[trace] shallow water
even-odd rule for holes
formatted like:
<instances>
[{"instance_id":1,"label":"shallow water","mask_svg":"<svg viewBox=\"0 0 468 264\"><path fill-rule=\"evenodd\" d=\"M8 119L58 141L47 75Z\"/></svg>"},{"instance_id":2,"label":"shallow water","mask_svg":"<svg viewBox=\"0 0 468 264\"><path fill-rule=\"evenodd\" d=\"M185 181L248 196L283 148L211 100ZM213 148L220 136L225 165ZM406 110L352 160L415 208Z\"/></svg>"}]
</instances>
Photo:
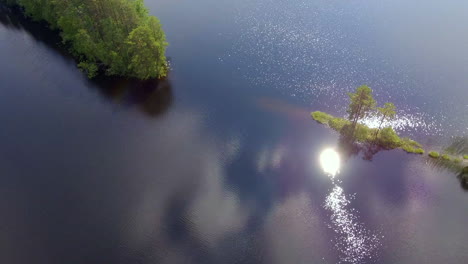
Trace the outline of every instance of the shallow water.
<instances>
[{"instance_id":1,"label":"shallow water","mask_svg":"<svg viewBox=\"0 0 468 264\"><path fill-rule=\"evenodd\" d=\"M0 10L0 206L2 213L0 235L0 259L2 263L372 263L464 263L468 258L468 195L452 172L430 165L425 157L406 154L399 150L379 152L369 161L344 151L337 135L312 121L308 112L321 109L344 117L347 92L362 84L371 85L379 102L393 101L399 110L395 127L402 135L415 137L429 149L441 150L456 137L468 134L468 54L465 50L468 39L468 4L463 1L389 1L310 1L288 0L230 1L146 0L151 12L160 18L167 33L172 70L167 81L138 83L117 79L86 80L60 46L57 35L4 9ZM328 147L337 150L340 157L339 170L333 178L323 170L319 155Z\"/></svg>"}]
</instances>

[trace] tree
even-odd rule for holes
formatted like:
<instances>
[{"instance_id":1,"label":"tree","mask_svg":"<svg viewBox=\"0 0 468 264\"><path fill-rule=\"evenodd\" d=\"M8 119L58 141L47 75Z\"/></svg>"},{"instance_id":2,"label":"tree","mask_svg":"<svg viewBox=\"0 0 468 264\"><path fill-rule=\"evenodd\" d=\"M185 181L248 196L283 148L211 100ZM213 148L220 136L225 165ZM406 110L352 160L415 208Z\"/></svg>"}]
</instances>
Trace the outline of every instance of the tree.
<instances>
[{"instance_id":1,"label":"tree","mask_svg":"<svg viewBox=\"0 0 468 264\"><path fill-rule=\"evenodd\" d=\"M361 119L366 117L375 107L376 103L372 96L372 89L365 85L364 85L357 88L355 93L349 93L350 102L351 101L347 111L349 119L352 123L353 132L355 130L357 122Z\"/></svg>"},{"instance_id":2,"label":"tree","mask_svg":"<svg viewBox=\"0 0 468 264\"><path fill-rule=\"evenodd\" d=\"M167 44L164 32L158 18L149 15L149 11L144 5L144 0L0 0L10 4L14 3L22 7L27 15L36 20L46 20L52 28L60 30L63 41L69 48L71 53L77 58L79 66L83 71L87 72L89 77L95 76L101 70L110 75L116 75L141 79L160 78L167 75L168 65L165 55Z\"/></svg>"},{"instance_id":3,"label":"tree","mask_svg":"<svg viewBox=\"0 0 468 264\"><path fill-rule=\"evenodd\" d=\"M375 138L377 138L379 132L380 132L382 125L385 121L390 121L394 119L396 115L396 108L394 104L392 103L385 103L384 107L377 107L377 110L381 117L378 129L375 134Z\"/></svg>"},{"instance_id":4,"label":"tree","mask_svg":"<svg viewBox=\"0 0 468 264\"><path fill-rule=\"evenodd\" d=\"M159 78L165 75L165 69L167 68L166 61L164 54L164 51L166 44L165 42L160 42L153 36L153 32L148 25L144 25L133 30L129 35L127 42L128 47L127 49L130 56L130 62L128 66L132 73L133 77L141 79L147 79L157 77Z\"/></svg>"}]
</instances>

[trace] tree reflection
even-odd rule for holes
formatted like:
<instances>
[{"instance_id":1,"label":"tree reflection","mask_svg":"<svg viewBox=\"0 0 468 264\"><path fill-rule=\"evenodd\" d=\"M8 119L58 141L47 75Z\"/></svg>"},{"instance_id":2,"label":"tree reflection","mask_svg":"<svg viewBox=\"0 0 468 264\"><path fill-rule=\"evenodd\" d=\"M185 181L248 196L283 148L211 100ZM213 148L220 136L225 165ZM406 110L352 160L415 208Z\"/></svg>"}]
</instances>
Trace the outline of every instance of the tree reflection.
<instances>
[{"instance_id":1,"label":"tree reflection","mask_svg":"<svg viewBox=\"0 0 468 264\"><path fill-rule=\"evenodd\" d=\"M433 167L436 168L447 170L457 175L457 179L460 181L460 185L463 190L468 191L468 166L465 165L461 162L456 162L449 160L445 160L441 158L437 159L429 158L428 156L427 160L428 164Z\"/></svg>"},{"instance_id":2,"label":"tree reflection","mask_svg":"<svg viewBox=\"0 0 468 264\"><path fill-rule=\"evenodd\" d=\"M379 152L385 149L380 146L381 145L370 143L359 143L354 140L346 133L341 133L338 144L339 151L345 160L362 153L362 158L368 161L372 161L374 156ZM442 158L435 159L433 158L427 157L427 162L431 167L447 170L457 175L457 179L460 181L460 185L463 190L468 191L468 167L466 161L446 160ZM468 137L457 137L444 149L444 152L455 156L459 156L468 153Z\"/></svg>"},{"instance_id":3,"label":"tree reflection","mask_svg":"<svg viewBox=\"0 0 468 264\"><path fill-rule=\"evenodd\" d=\"M468 191L468 167L465 167L465 172L460 173L457 177L459 179L461 188L466 191Z\"/></svg>"},{"instance_id":4,"label":"tree reflection","mask_svg":"<svg viewBox=\"0 0 468 264\"><path fill-rule=\"evenodd\" d=\"M445 148L445 152L446 152L452 155L460 155L467 154L468 152L468 137L456 137L451 143L448 147Z\"/></svg>"},{"instance_id":5,"label":"tree reflection","mask_svg":"<svg viewBox=\"0 0 468 264\"><path fill-rule=\"evenodd\" d=\"M465 161L446 160L442 158L435 159L433 158L427 158L427 161L432 167L447 170L457 175L457 179L460 181L460 185L463 190L468 191L468 167ZM458 137L453 139L451 143L444 149L444 152L453 155L457 156L462 155L468 153L468 137Z\"/></svg>"},{"instance_id":6,"label":"tree reflection","mask_svg":"<svg viewBox=\"0 0 468 264\"><path fill-rule=\"evenodd\" d=\"M380 151L384 150L380 145L369 142L365 143L361 143L357 142L350 137L345 134L341 134L338 143L338 147L344 158L346 160L354 156L358 156L361 152L364 160L368 161L372 161L374 156Z\"/></svg>"}]
</instances>

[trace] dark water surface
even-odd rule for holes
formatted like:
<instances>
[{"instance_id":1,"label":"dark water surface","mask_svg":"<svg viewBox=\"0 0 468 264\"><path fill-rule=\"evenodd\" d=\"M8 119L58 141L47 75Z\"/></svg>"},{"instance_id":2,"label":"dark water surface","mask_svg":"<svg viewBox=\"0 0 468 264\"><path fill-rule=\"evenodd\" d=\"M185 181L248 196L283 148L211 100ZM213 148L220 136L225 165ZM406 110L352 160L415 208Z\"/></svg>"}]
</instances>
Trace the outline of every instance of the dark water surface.
<instances>
[{"instance_id":1,"label":"dark water surface","mask_svg":"<svg viewBox=\"0 0 468 264\"><path fill-rule=\"evenodd\" d=\"M309 120L309 111L322 110L345 115L346 93L363 83L372 86L379 102L392 101L399 108L398 121L392 124L403 135L415 137L428 148L440 150L457 136L468 136L468 2L462 0L430 1L385 0L381 1L293 0L226 1L146 0L151 12L162 20L170 45L168 52L173 69L167 81L138 83L119 79L87 80L63 50L57 35L4 9L0 10L0 262L9 264L66 263L348 263L468 263L468 195L452 172L430 165L425 157L409 155L397 150L377 153L370 162L363 159L363 154L349 155L340 151L340 163L333 155L320 157L325 149L339 147L339 136ZM327 166L338 169L339 173L324 173Z\"/></svg>"}]
</instances>

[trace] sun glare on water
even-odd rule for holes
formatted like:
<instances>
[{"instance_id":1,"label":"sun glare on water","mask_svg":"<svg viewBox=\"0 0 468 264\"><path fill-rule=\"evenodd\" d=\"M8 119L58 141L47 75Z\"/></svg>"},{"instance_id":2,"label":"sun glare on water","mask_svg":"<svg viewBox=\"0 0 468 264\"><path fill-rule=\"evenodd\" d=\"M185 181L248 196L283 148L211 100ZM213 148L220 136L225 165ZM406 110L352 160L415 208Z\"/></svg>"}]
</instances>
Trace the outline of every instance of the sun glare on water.
<instances>
[{"instance_id":1,"label":"sun glare on water","mask_svg":"<svg viewBox=\"0 0 468 264\"><path fill-rule=\"evenodd\" d=\"M345 193L342 187L339 186L339 181L335 181L334 177L340 172L341 160L338 152L331 148L327 148L320 153L320 161L323 171L332 178L333 188L325 199L324 208L330 211L330 218L329 227L337 234L332 240L336 248L340 253L340 263L350 263L354 264L361 263L366 259L375 259L376 255L376 250L380 244L380 242L377 234L367 229L363 223L359 222L358 211L351 207L351 202L353 195L348 197Z\"/></svg>"},{"instance_id":2,"label":"sun glare on water","mask_svg":"<svg viewBox=\"0 0 468 264\"><path fill-rule=\"evenodd\" d=\"M320 162L323 169L325 173L333 177L338 173L339 173L340 167L340 163L341 163L339 154L333 149L329 148L330 149L326 149L321 153L320 158Z\"/></svg>"}]
</instances>

